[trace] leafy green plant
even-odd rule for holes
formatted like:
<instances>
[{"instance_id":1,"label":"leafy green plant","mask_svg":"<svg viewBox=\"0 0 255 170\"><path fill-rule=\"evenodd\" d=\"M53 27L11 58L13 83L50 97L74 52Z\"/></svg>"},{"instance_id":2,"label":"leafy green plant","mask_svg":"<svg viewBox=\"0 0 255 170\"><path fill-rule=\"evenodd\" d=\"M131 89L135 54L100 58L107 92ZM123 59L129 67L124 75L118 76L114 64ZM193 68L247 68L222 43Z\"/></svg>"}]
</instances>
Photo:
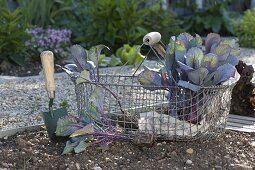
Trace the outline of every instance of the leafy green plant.
<instances>
[{"instance_id":1,"label":"leafy green plant","mask_svg":"<svg viewBox=\"0 0 255 170\"><path fill-rule=\"evenodd\" d=\"M110 48L114 50L124 43L128 43L131 44L135 42L144 35L148 32L142 27L143 19L142 19L148 12L144 9L139 8L139 3L134 0L129 1L131 2L120 0L122 1L113 0L115 1L109 0L103 1L98 0L94 1L88 1L87 8L88 6L88 16L90 19L87 29L87 37L86 42L89 46L97 44L100 42L104 44L109 44Z\"/></svg>"},{"instance_id":2,"label":"leafy green plant","mask_svg":"<svg viewBox=\"0 0 255 170\"><path fill-rule=\"evenodd\" d=\"M231 2L231 0L226 0L228 1L223 1L215 3L214 5L206 6L205 9L198 9L194 4L191 8L192 13L190 15L182 17L184 21L183 25L185 30L186 30L193 33L205 34L209 32L215 32L219 33L219 32L230 35L233 35L235 30L234 29L235 25L237 25L239 20L241 16L238 12L231 11L229 5Z\"/></svg>"},{"instance_id":3,"label":"leafy green plant","mask_svg":"<svg viewBox=\"0 0 255 170\"><path fill-rule=\"evenodd\" d=\"M61 28L65 28L68 24L68 28L72 30L72 37L74 37L76 42L82 42L83 40L83 38L82 37L86 35L86 29L88 26L88 22L89 18L87 14L87 6L86 4L87 2L83 0L64 0L62 4L62 6L66 6L70 8L71 9L64 12L60 14L62 15L57 15L54 19L54 27Z\"/></svg>"},{"instance_id":4,"label":"leafy green plant","mask_svg":"<svg viewBox=\"0 0 255 170\"><path fill-rule=\"evenodd\" d=\"M178 19L177 15L170 9L165 10L164 8L163 10L158 0L158 3L157 3L150 7L150 9L151 11L145 16L144 21L144 26L148 32L151 32L156 31L161 33L162 37L162 41L168 41L168 39L167 38L172 35L176 35L184 31L183 30L180 26L181 24L182 26L182 21Z\"/></svg>"},{"instance_id":5,"label":"leafy green plant","mask_svg":"<svg viewBox=\"0 0 255 170\"><path fill-rule=\"evenodd\" d=\"M255 13L255 9L251 9L253 10L249 10L245 11L244 15L240 23L236 28L236 35L238 36L240 43L242 46L251 47L255 47Z\"/></svg>"},{"instance_id":6,"label":"leafy green plant","mask_svg":"<svg viewBox=\"0 0 255 170\"><path fill-rule=\"evenodd\" d=\"M131 47L129 44L124 44L122 48L121 46L116 52L116 56L119 57L123 65L125 64L130 65L139 64L144 60L145 56L143 56L140 52L139 45L135 45Z\"/></svg>"},{"instance_id":7,"label":"leafy green plant","mask_svg":"<svg viewBox=\"0 0 255 170\"><path fill-rule=\"evenodd\" d=\"M6 61L12 62L20 65L24 65L26 61L28 54L26 50L25 43L30 37L29 36L26 32L27 25L24 21L23 15L22 14L22 10L19 8L13 11L11 11L7 9L1 8L0 15L0 25L1 23L0 32L0 62L5 60Z\"/></svg>"},{"instance_id":8,"label":"leafy green plant","mask_svg":"<svg viewBox=\"0 0 255 170\"><path fill-rule=\"evenodd\" d=\"M55 24L55 20L57 17L61 17L61 15L67 12L71 11L72 8L67 5L69 5L69 1L59 0L39 0L41 1L35 0L18 0L18 5L19 3L20 8L22 8L24 12L23 13L27 22L31 24L29 25L34 25L42 27L45 27L52 24Z\"/></svg>"},{"instance_id":9,"label":"leafy green plant","mask_svg":"<svg viewBox=\"0 0 255 170\"><path fill-rule=\"evenodd\" d=\"M177 24L175 16L171 13L167 11L163 11L160 7L159 2L151 6L142 7L142 4L147 2L140 0L103 0L105 1L97 0L90 0L86 2L88 22L85 28L86 30L86 36L80 37L76 39L82 42L87 46L93 46L100 43L109 45L109 46L114 52L124 44L131 44L129 45L139 44L141 39L145 34L153 29L156 29L160 31L171 30L172 24L175 31L177 27L175 24ZM159 15L164 12L169 15ZM160 21L165 24L156 24ZM169 17L170 14L173 17Z\"/></svg>"}]
</instances>

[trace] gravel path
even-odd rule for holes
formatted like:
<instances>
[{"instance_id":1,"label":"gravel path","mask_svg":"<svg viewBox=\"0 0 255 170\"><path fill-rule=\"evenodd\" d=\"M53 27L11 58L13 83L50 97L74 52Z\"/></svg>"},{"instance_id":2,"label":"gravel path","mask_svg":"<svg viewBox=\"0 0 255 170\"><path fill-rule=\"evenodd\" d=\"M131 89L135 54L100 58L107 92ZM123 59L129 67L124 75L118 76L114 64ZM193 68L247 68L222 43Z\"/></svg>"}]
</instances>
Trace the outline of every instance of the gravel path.
<instances>
[{"instance_id":1,"label":"gravel path","mask_svg":"<svg viewBox=\"0 0 255 170\"><path fill-rule=\"evenodd\" d=\"M34 125L42 123L41 113L44 111L48 111L48 99L47 94L45 88L45 84L42 76L20 77L0 76L0 130L12 129L14 128ZM55 73L56 90L56 94L55 105L57 109L61 103L65 101L70 105L69 111L76 111L76 102L74 85L69 78L67 74L63 73ZM104 74L121 74L132 75L136 68L129 66L124 67L108 68L103 68L99 71ZM152 66L157 66L156 62L150 61L146 61L145 65Z\"/></svg>"},{"instance_id":2,"label":"gravel path","mask_svg":"<svg viewBox=\"0 0 255 170\"><path fill-rule=\"evenodd\" d=\"M24 77L20 78L18 77L0 76L0 131L3 130L32 125L42 123L41 115L40 113L48 110L47 107L48 101L47 94L45 90L44 82L42 76L38 76ZM70 110L75 111L76 107L75 93L73 84L65 73L59 73L55 75L56 83L56 99L55 101L57 108L61 102L66 101L71 105ZM135 68L130 66L121 68L120 67L114 68L107 68L101 69L101 73L108 74L116 73L130 75L135 71ZM241 59L248 63L255 63L255 49L241 48ZM157 66L155 62L151 61L147 61L143 64L150 66Z\"/></svg>"}]
</instances>

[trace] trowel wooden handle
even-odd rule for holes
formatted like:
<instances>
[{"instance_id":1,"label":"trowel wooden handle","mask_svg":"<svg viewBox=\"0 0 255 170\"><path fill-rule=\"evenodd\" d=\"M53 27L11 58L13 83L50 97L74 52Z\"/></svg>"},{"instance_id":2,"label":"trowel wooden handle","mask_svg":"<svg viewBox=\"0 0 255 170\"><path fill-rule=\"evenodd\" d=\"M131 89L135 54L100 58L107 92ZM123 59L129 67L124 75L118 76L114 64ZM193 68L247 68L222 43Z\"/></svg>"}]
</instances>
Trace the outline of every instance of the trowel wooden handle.
<instances>
[{"instance_id":1,"label":"trowel wooden handle","mask_svg":"<svg viewBox=\"0 0 255 170\"><path fill-rule=\"evenodd\" d=\"M44 75L45 81L46 89L48 93L49 98L53 99L54 97L55 99L55 89L54 72L54 56L52 52L50 51L43 51L40 56L43 68Z\"/></svg>"}]
</instances>

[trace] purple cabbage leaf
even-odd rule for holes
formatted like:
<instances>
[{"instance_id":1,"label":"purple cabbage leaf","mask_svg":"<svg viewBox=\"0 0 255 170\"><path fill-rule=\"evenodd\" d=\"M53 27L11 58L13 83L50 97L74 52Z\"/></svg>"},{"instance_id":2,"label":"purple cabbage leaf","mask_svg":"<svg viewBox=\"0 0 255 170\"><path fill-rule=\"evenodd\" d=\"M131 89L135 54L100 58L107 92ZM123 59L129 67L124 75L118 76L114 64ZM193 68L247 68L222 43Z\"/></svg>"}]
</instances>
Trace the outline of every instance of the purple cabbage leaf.
<instances>
[{"instance_id":1,"label":"purple cabbage leaf","mask_svg":"<svg viewBox=\"0 0 255 170\"><path fill-rule=\"evenodd\" d=\"M175 43L175 57L176 61L184 62L185 58L184 56L186 52L185 44L182 42L177 40Z\"/></svg>"},{"instance_id":2,"label":"purple cabbage leaf","mask_svg":"<svg viewBox=\"0 0 255 170\"><path fill-rule=\"evenodd\" d=\"M145 66L144 65L144 69L138 76L138 80L143 87L148 90L154 90L158 89L162 86L162 82L161 73L159 71L151 69Z\"/></svg>"},{"instance_id":3,"label":"purple cabbage leaf","mask_svg":"<svg viewBox=\"0 0 255 170\"><path fill-rule=\"evenodd\" d=\"M187 81L179 80L177 84L179 86L184 88L189 89L195 92L199 91L201 88L202 87L188 82Z\"/></svg>"},{"instance_id":4,"label":"purple cabbage leaf","mask_svg":"<svg viewBox=\"0 0 255 170\"><path fill-rule=\"evenodd\" d=\"M70 52L74 62L77 66L78 71L80 72L86 69L88 67L86 66L87 60L87 53L86 51L82 46L78 45L73 45L72 47L71 45Z\"/></svg>"},{"instance_id":5,"label":"purple cabbage leaf","mask_svg":"<svg viewBox=\"0 0 255 170\"><path fill-rule=\"evenodd\" d=\"M202 63L202 67L203 67L207 68L209 72L212 72L216 70L218 66L218 62L219 63L217 55L212 53L210 53L206 54L203 58Z\"/></svg>"},{"instance_id":6,"label":"purple cabbage leaf","mask_svg":"<svg viewBox=\"0 0 255 170\"><path fill-rule=\"evenodd\" d=\"M88 60L94 61L93 62L97 67L98 65L98 64L100 57L99 59L102 50L105 48L109 50L110 50L110 48L102 44L99 45L98 45L91 47L88 51Z\"/></svg>"},{"instance_id":7,"label":"purple cabbage leaf","mask_svg":"<svg viewBox=\"0 0 255 170\"><path fill-rule=\"evenodd\" d=\"M220 84L220 83L225 81L231 78L232 77L234 77L237 70L236 69L233 65L229 64L226 64L219 66L216 71L214 76L213 83L216 85Z\"/></svg>"},{"instance_id":8,"label":"purple cabbage leaf","mask_svg":"<svg viewBox=\"0 0 255 170\"><path fill-rule=\"evenodd\" d=\"M84 139L80 141L78 145L75 146L73 150L74 150L75 153L80 153L86 150L87 147L91 146L91 143L85 141L87 140Z\"/></svg>"},{"instance_id":9,"label":"purple cabbage leaf","mask_svg":"<svg viewBox=\"0 0 255 170\"><path fill-rule=\"evenodd\" d=\"M197 36L193 38L190 42L190 48L193 47L201 47L202 45L203 40L202 39L198 34L194 34ZM189 49L188 47L187 49Z\"/></svg>"},{"instance_id":10,"label":"purple cabbage leaf","mask_svg":"<svg viewBox=\"0 0 255 170\"><path fill-rule=\"evenodd\" d=\"M87 134L91 134L94 133L94 127L92 123L91 123L89 124L88 124L85 126L77 130L70 135L71 138Z\"/></svg>"},{"instance_id":11,"label":"purple cabbage leaf","mask_svg":"<svg viewBox=\"0 0 255 170\"><path fill-rule=\"evenodd\" d=\"M229 45L225 44L218 44L216 47L212 48L210 52L217 55L220 62L221 61L225 61L230 54L231 50L231 47Z\"/></svg>"},{"instance_id":12,"label":"purple cabbage leaf","mask_svg":"<svg viewBox=\"0 0 255 170\"><path fill-rule=\"evenodd\" d=\"M71 141L67 141L64 149L62 153L62 155L70 153L70 152L74 151L74 148L79 145L80 141L77 141L73 143Z\"/></svg>"},{"instance_id":13,"label":"purple cabbage leaf","mask_svg":"<svg viewBox=\"0 0 255 170\"><path fill-rule=\"evenodd\" d=\"M190 71L186 74L188 75L188 79L192 82L197 85L202 85L204 80L208 74L210 72L205 68L201 67L193 71Z\"/></svg>"},{"instance_id":14,"label":"purple cabbage leaf","mask_svg":"<svg viewBox=\"0 0 255 170\"><path fill-rule=\"evenodd\" d=\"M78 69L77 65L75 64L67 64L63 67L65 68L72 72L79 72Z\"/></svg>"},{"instance_id":15,"label":"purple cabbage leaf","mask_svg":"<svg viewBox=\"0 0 255 170\"><path fill-rule=\"evenodd\" d=\"M212 46L213 46L217 44L221 41L220 35L216 33L209 33L206 38L205 41L205 47L206 53L209 53L211 50Z\"/></svg>"},{"instance_id":16,"label":"purple cabbage leaf","mask_svg":"<svg viewBox=\"0 0 255 170\"><path fill-rule=\"evenodd\" d=\"M184 48L187 49L191 48L191 41L194 39L193 36L192 37L189 33L183 32L185 33L181 33L181 34L177 36L177 41L182 42L184 44Z\"/></svg>"},{"instance_id":17,"label":"purple cabbage leaf","mask_svg":"<svg viewBox=\"0 0 255 170\"><path fill-rule=\"evenodd\" d=\"M200 67L202 62L203 58L204 55L202 50L200 48L196 47L192 47L191 50L190 48L186 54L186 65L187 65L192 68L197 69Z\"/></svg>"},{"instance_id":18,"label":"purple cabbage leaf","mask_svg":"<svg viewBox=\"0 0 255 170\"><path fill-rule=\"evenodd\" d=\"M68 136L75 132L77 130L83 127L83 124L80 123L76 117L71 115L66 115L68 116L63 117L58 120L57 125L56 132L55 132L57 136Z\"/></svg>"},{"instance_id":19,"label":"purple cabbage leaf","mask_svg":"<svg viewBox=\"0 0 255 170\"><path fill-rule=\"evenodd\" d=\"M169 79L169 81L174 82L175 84L177 77L177 72L175 68L176 63L175 56L175 43L176 37L174 36L173 35L170 39L169 44L167 46L166 50L165 63L166 67L165 69L168 75Z\"/></svg>"}]
</instances>

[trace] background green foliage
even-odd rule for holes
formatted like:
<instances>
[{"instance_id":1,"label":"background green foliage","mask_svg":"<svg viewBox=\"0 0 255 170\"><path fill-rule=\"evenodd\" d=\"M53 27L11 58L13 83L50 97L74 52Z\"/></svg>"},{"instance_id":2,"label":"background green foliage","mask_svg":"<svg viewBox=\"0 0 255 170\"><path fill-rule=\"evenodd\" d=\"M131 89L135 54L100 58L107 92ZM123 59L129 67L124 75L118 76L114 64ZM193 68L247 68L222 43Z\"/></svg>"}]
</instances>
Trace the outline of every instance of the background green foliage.
<instances>
[{"instance_id":1,"label":"background green foliage","mask_svg":"<svg viewBox=\"0 0 255 170\"><path fill-rule=\"evenodd\" d=\"M240 16L239 12L235 12L230 9L230 5L232 2L232 0L224 0L226 1L221 1L207 6L203 9L198 9L195 3L187 7L190 11L191 9L191 14L187 16L181 17L183 21L183 25L184 29L191 33L196 33L202 35L204 35L210 32L215 32L220 33L224 35L234 35L234 28L238 23Z\"/></svg>"},{"instance_id":2,"label":"background green foliage","mask_svg":"<svg viewBox=\"0 0 255 170\"><path fill-rule=\"evenodd\" d=\"M144 21L145 28L146 28L148 32L156 31L161 33L163 42L168 42L170 37L170 36L179 34L185 30L180 27L180 26L182 23L182 22L172 10L163 10L159 2L158 2L152 7L153 9L149 14L145 16Z\"/></svg>"},{"instance_id":3,"label":"background green foliage","mask_svg":"<svg viewBox=\"0 0 255 170\"><path fill-rule=\"evenodd\" d=\"M19 7L23 9L23 13L22 14L30 25L34 25L38 26L45 27L49 25L53 25L57 22L55 22L56 18L60 17L65 13L70 12L72 8L70 6L69 8L70 2L71 1L59 0L18 0Z\"/></svg>"},{"instance_id":4,"label":"background green foliage","mask_svg":"<svg viewBox=\"0 0 255 170\"><path fill-rule=\"evenodd\" d=\"M241 21L239 25L236 29L237 35L239 39L241 45L247 47L251 47L255 48L255 9L251 9L253 10L247 10L244 14L244 16Z\"/></svg>"},{"instance_id":5,"label":"background green foliage","mask_svg":"<svg viewBox=\"0 0 255 170\"><path fill-rule=\"evenodd\" d=\"M140 0L103 0L105 1L97 0L89 0L86 5L88 10L87 16L89 19L87 25L86 36L82 38L76 39L83 43L87 46L93 46L97 44L106 44L114 51L121 46L126 43L133 45L136 44L141 44L142 37L147 33L151 31L162 31L169 30L165 33L175 33L181 31L176 23L178 23L176 18L171 12L162 10L159 3L155 3L154 5L143 8L145 3ZM163 19L166 20L160 24L158 22Z\"/></svg>"},{"instance_id":6,"label":"background green foliage","mask_svg":"<svg viewBox=\"0 0 255 170\"><path fill-rule=\"evenodd\" d=\"M24 65L25 63L26 58L28 55L27 50L25 47L25 41L29 39L29 37L25 30L27 27L26 21L25 23L24 20L22 13L22 9L18 8L16 10L12 11L9 10L5 8L1 8L0 11L0 62L5 61L13 62L20 65Z\"/></svg>"},{"instance_id":7,"label":"background green foliage","mask_svg":"<svg viewBox=\"0 0 255 170\"><path fill-rule=\"evenodd\" d=\"M8 6L6 5L8 0L0 0L1 9L0 14L1 23L0 32L0 62L7 61L21 65L26 61L33 58L31 51L33 47L25 46L26 41L33 38L26 33L26 30L37 27L57 29L69 29L72 31L71 44L77 43L80 44L88 49L98 44L104 44L110 47L111 51L107 56L115 53L117 49L123 46L123 44L128 44L131 46L142 43L143 36L149 32L153 31L157 31L161 33L163 42L167 42L170 36L179 34L181 32L197 33L201 35L205 35L209 32L218 32L224 36L238 36L242 45L245 46L255 47L254 40L254 10L246 12L240 24L241 14L233 11L230 7L237 1L233 0L226 0L222 1L218 0L210 1L213 2L206 5L204 9L199 9L196 5L195 1L179 0L172 4L168 10L161 9L161 0L145 1L147 0L50 0L21 0L9 1ZM174 9L183 7L185 13L190 12L188 15L177 15L173 12L171 6ZM141 49L143 54L147 49ZM49 39L49 37L41 37L45 39Z\"/></svg>"},{"instance_id":8,"label":"background green foliage","mask_svg":"<svg viewBox=\"0 0 255 170\"><path fill-rule=\"evenodd\" d=\"M66 11L55 17L55 22L53 26L52 24L52 27L59 28L67 28L72 30L72 36L78 40L79 39L78 37L82 38L80 37L86 36L86 32L88 25L88 21L87 10L86 1L82 0L65 0L62 4L63 7L66 6L72 9L67 11Z\"/></svg>"}]
</instances>

